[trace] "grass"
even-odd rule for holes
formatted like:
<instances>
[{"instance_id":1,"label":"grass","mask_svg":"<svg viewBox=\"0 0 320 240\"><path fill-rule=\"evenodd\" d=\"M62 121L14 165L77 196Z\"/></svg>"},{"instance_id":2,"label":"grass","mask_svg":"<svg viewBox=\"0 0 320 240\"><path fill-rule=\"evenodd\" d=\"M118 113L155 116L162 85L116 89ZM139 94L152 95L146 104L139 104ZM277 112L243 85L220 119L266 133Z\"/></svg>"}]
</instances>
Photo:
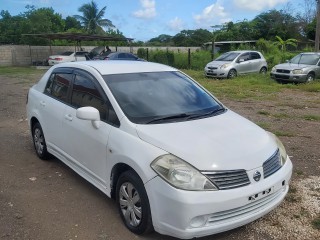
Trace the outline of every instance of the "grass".
<instances>
[{"instance_id":1,"label":"grass","mask_svg":"<svg viewBox=\"0 0 320 240\"><path fill-rule=\"evenodd\" d=\"M313 228L318 229L316 230L320 230L320 216L316 217L318 218L313 219L311 223L312 223Z\"/></svg>"},{"instance_id":2,"label":"grass","mask_svg":"<svg viewBox=\"0 0 320 240\"><path fill-rule=\"evenodd\" d=\"M320 121L320 115L305 115L304 114L303 119L310 121Z\"/></svg>"},{"instance_id":3,"label":"grass","mask_svg":"<svg viewBox=\"0 0 320 240\"><path fill-rule=\"evenodd\" d=\"M2 67L1 65L0 70L0 75L13 76L28 74L32 74L40 70L37 70L33 67Z\"/></svg>"},{"instance_id":4,"label":"grass","mask_svg":"<svg viewBox=\"0 0 320 240\"><path fill-rule=\"evenodd\" d=\"M296 135L290 132L280 131L279 131L275 131L274 134L279 137L293 137Z\"/></svg>"}]
</instances>

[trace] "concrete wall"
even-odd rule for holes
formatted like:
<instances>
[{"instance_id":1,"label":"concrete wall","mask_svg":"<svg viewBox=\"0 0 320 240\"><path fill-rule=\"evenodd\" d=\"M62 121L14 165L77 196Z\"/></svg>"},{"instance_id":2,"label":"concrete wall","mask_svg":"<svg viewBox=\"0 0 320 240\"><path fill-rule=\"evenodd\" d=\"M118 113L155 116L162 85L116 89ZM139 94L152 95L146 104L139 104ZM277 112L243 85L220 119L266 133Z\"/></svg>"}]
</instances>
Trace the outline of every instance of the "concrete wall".
<instances>
[{"instance_id":1,"label":"concrete wall","mask_svg":"<svg viewBox=\"0 0 320 240\"><path fill-rule=\"evenodd\" d=\"M54 55L66 51L75 51L75 46L40 46L18 45L0 45L0 66L26 66L45 61L50 55ZM189 48L190 48L192 52L202 49L200 47L142 47L150 49L148 51L162 50L166 51L167 50L177 52L187 52ZM111 51L115 51L130 52L130 47L116 47L110 46ZM96 46L83 46L84 51L90 51ZM132 52L136 54L140 47L132 47Z\"/></svg>"}]
</instances>

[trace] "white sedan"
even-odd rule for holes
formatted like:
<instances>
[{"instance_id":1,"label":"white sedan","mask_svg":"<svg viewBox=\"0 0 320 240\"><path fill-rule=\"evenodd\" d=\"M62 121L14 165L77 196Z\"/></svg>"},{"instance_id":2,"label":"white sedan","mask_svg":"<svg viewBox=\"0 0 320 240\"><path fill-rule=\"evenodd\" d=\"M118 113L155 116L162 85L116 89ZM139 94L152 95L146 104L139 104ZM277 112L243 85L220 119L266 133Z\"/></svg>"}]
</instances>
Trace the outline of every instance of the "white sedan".
<instances>
[{"instance_id":1,"label":"white sedan","mask_svg":"<svg viewBox=\"0 0 320 240\"><path fill-rule=\"evenodd\" d=\"M48 62L50 66L60 63L67 62L82 61L86 61L88 57L87 56L88 52L84 51L73 52L71 51L67 51L62 53L61 54L49 56L48 61Z\"/></svg>"},{"instance_id":2,"label":"white sedan","mask_svg":"<svg viewBox=\"0 0 320 240\"><path fill-rule=\"evenodd\" d=\"M241 226L265 215L279 205L287 194L292 171L292 164L280 140L275 136L227 108L205 89L188 76L176 69L160 64L136 61L88 61L60 64L49 69L39 82L29 90L27 105L27 114L36 153L42 160L54 155L103 192L116 200L121 218L128 229L138 235L153 230L163 234L186 239L214 234Z\"/></svg>"}]
</instances>

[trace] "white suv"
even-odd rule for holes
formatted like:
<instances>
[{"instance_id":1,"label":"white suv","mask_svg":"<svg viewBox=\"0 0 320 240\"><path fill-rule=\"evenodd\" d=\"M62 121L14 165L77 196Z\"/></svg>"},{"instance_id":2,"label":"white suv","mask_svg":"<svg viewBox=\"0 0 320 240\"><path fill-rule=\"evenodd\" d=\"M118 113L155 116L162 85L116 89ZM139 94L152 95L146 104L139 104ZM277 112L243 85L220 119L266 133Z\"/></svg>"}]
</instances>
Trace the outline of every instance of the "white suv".
<instances>
[{"instance_id":1,"label":"white suv","mask_svg":"<svg viewBox=\"0 0 320 240\"><path fill-rule=\"evenodd\" d=\"M232 229L250 222L266 214L280 204L288 191L292 170L292 164L282 144L273 134L269 133L223 106L214 96L185 74L173 68L155 63L124 61L88 61L60 64L53 67L29 90L27 106L28 118L37 155L43 160L52 154L62 161L108 196L116 199L120 214L125 225L134 233L141 234L154 229L160 233L185 239L204 236Z\"/></svg>"}]
</instances>

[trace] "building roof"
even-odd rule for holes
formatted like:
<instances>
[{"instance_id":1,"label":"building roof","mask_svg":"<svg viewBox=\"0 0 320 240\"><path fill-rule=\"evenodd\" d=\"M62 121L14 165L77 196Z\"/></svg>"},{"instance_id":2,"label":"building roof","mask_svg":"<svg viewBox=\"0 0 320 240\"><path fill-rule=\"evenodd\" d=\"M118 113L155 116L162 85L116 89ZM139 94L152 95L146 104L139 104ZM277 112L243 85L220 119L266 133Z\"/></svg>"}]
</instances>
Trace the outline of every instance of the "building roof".
<instances>
[{"instance_id":1,"label":"building roof","mask_svg":"<svg viewBox=\"0 0 320 240\"><path fill-rule=\"evenodd\" d=\"M216 44L214 45L230 44L234 44L249 43L254 43L258 41L256 40L244 40L242 41L219 41L213 42ZM205 45L212 45L212 42L207 42L205 43L203 44Z\"/></svg>"},{"instance_id":2,"label":"building roof","mask_svg":"<svg viewBox=\"0 0 320 240\"><path fill-rule=\"evenodd\" d=\"M130 42L134 39L132 38L117 37L102 35L83 34L81 33L45 33L43 34L21 34L24 36L32 36L44 38L52 40L57 39L62 39L78 41L83 41L81 40L88 41L93 41L97 40L106 41L125 41Z\"/></svg>"}]
</instances>

